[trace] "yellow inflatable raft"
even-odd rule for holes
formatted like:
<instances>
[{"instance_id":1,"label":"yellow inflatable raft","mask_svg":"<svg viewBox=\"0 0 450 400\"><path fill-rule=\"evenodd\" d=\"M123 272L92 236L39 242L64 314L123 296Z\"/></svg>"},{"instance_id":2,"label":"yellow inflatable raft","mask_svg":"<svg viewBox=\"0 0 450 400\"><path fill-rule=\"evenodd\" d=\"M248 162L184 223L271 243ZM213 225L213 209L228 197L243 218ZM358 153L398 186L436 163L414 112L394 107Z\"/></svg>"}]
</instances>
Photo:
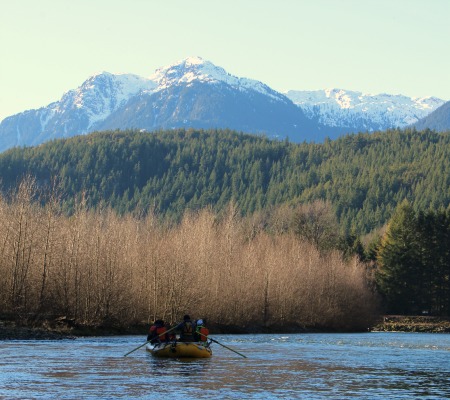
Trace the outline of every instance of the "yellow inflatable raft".
<instances>
[{"instance_id":1,"label":"yellow inflatable raft","mask_svg":"<svg viewBox=\"0 0 450 400\"><path fill-rule=\"evenodd\" d=\"M146 348L153 356L158 357L181 358L208 358L212 356L212 351L209 346L206 346L200 343L194 342L177 342L175 343L163 343L155 345L147 344Z\"/></svg>"}]
</instances>

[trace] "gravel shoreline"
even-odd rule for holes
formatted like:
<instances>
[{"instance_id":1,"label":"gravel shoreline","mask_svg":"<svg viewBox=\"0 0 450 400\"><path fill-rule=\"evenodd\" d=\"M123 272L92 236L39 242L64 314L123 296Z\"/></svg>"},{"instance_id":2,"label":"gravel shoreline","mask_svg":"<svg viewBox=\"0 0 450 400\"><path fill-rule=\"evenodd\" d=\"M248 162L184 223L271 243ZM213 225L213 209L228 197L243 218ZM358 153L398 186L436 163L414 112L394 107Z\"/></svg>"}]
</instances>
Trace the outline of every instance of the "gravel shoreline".
<instances>
[{"instance_id":1,"label":"gravel shoreline","mask_svg":"<svg viewBox=\"0 0 450 400\"><path fill-rule=\"evenodd\" d=\"M435 333L450 333L450 317L418 316L386 315L379 324L372 328L372 331L380 332L384 331L389 332L412 332Z\"/></svg>"}]
</instances>

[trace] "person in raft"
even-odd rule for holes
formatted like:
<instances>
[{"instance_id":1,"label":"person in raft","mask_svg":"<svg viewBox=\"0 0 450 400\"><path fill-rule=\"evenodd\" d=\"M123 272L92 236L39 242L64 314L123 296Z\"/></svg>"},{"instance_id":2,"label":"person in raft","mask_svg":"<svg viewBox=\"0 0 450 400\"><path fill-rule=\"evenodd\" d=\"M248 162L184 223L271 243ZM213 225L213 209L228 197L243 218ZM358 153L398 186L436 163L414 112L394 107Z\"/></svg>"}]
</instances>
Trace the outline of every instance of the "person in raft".
<instances>
[{"instance_id":1,"label":"person in raft","mask_svg":"<svg viewBox=\"0 0 450 400\"><path fill-rule=\"evenodd\" d=\"M195 335L195 328L193 323L189 315L184 315L183 320L184 321L177 326L177 330L180 332L180 336L179 341L184 342L194 342L195 340L194 333Z\"/></svg>"},{"instance_id":2,"label":"person in raft","mask_svg":"<svg viewBox=\"0 0 450 400\"><path fill-rule=\"evenodd\" d=\"M196 323L195 335L196 341L202 342L206 343L208 338L209 333L209 329L204 326L204 322L202 319L198 319Z\"/></svg>"},{"instance_id":3,"label":"person in raft","mask_svg":"<svg viewBox=\"0 0 450 400\"><path fill-rule=\"evenodd\" d=\"M167 342L169 341L169 335L166 333L167 329L166 328L163 320L158 319L154 323L150 328L149 331L147 338L147 341L149 341L153 344L164 342L162 341Z\"/></svg>"}]
</instances>

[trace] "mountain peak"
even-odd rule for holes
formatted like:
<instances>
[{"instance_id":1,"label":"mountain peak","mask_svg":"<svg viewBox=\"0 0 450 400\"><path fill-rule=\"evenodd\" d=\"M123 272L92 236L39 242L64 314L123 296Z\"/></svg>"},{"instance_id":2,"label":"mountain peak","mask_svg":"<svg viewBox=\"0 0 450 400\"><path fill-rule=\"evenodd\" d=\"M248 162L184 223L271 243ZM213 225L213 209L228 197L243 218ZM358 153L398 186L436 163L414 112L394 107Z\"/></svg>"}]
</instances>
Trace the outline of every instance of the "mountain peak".
<instances>
[{"instance_id":1,"label":"mountain peak","mask_svg":"<svg viewBox=\"0 0 450 400\"><path fill-rule=\"evenodd\" d=\"M285 96L273 90L266 85L259 81L246 78L240 78L230 74L220 67L198 56L195 56L186 58L168 66L157 69L155 73L150 78L157 86L156 91L162 90L179 85L185 85L189 86L196 82L215 84L223 83L232 87L238 90L252 90L268 96L275 100L284 102L288 101Z\"/></svg>"},{"instance_id":2,"label":"mountain peak","mask_svg":"<svg viewBox=\"0 0 450 400\"><path fill-rule=\"evenodd\" d=\"M204 64L206 61L202 57L196 56L184 58L183 62L187 65L195 65Z\"/></svg>"},{"instance_id":3,"label":"mountain peak","mask_svg":"<svg viewBox=\"0 0 450 400\"><path fill-rule=\"evenodd\" d=\"M189 57L167 66L157 69L155 73L149 78L152 80L158 85L158 89L162 90L170 86L184 84L189 84L196 80L206 82L227 81L231 76L223 68L215 66L214 64L197 56L195 57Z\"/></svg>"}]
</instances>

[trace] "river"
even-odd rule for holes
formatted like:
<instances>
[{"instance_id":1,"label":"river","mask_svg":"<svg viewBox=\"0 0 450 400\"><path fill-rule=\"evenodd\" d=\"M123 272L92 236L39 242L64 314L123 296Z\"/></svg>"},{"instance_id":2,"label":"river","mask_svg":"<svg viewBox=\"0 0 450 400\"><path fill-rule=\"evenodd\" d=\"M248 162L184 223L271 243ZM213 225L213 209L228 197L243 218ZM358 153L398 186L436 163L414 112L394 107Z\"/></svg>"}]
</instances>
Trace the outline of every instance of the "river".
<instances>
[{"instance_id":1,"label":"river","mask_svg":"<svg viewBox=\"0 0 450 400\"><path fill-rule=\"evenodd\" d=\"M45 341L0 341L0 399L242 399L436 399L450 398L450 334L400 333L380 332L356 334L302 334L220 335L212 336L219 342L247 356L247 359L213 342L213 358L187 361L174 359L157 359L141 348L123 357L146 340L143 336L126 336L79 338L75 340Z\"/></svg>"}]
</instances>

